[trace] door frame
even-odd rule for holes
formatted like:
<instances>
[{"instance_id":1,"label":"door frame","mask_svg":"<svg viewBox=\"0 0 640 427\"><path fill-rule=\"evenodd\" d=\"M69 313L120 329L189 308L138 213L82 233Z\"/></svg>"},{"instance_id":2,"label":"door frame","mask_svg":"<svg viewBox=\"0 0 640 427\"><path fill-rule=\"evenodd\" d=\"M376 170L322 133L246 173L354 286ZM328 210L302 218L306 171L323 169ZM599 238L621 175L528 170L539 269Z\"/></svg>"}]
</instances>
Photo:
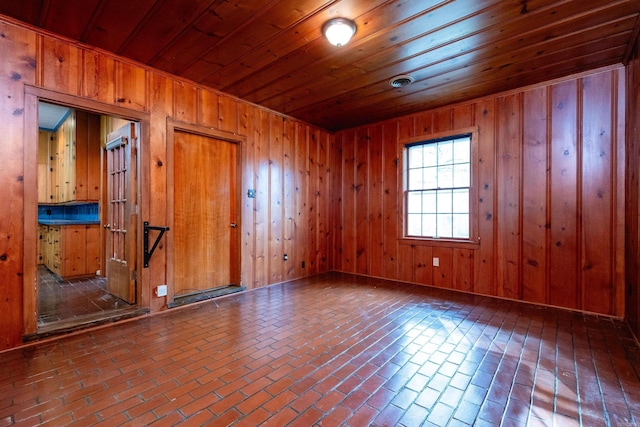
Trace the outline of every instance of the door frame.
<instances>
[{"instance_id":1,"label":"door frame","mask_svg":"<svg viewBox=\"0 0 640 427\"><path fill-rule=\"evenodd\" d=\"M23 182L24 186L23 269L23 336L37 334L37 234L38 230L37 215L38 210L37 189L37 171L34 167L37 163L38 137L38 102L43 101L108 116L112 116L140 123L140 131L136 164L138 180L136 189L138 210L136 221L136 230L142 230L144 218L149 218L149 196L150 170L149 166L150 114L77 96L65 94L25 84L24 139L24 171ZM142 269L139 261L140 257L135 257L138 286L136 286L136 296L139 308L148 308L150 304L149 292L142 292L143 288L148 287L149 277L148 269ZM138 232L136 239L136 253L141 254L143 232Z\"/></svg>"},{"instance_id":2,"label":"door frame","mask_svg":"<svg viewBox=\"0 0 640 427\"><path fill-rule=\"evenodd\" d=\"M242 250L241 246L242 236L242 169L247 138L244 136L199 125L195 125L167 118L167 130L166 134L167 144L167 161L168 165L167 176L167 218L170 229L174 229L174 148L175 140L174 135L176 131L188 133L220 140L237 145L235 178L238 190L235 205L237 215L235 245L236 250L232 255L236 261L236 265L232 266L232 271L236 271L239 281L238 285L242 285L241 280ZM168 253L167 268L167 304L174 302L174 291L175 287L173 282L174 274L174 234L169 232L167 236Z\"/></svg>"}]
</instances>

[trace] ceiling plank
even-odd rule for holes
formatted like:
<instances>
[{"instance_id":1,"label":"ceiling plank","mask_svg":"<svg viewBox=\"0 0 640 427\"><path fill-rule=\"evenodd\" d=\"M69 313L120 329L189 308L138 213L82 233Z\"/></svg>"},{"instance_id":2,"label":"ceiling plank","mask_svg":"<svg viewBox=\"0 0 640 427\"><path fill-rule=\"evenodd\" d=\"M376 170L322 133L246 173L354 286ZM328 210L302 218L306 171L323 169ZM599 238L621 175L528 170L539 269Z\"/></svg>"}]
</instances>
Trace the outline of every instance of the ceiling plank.
<instances>
[{"instance_id":1,"label":"ceiling plank","mask_svg":"<svg viewBox=\"0 0 640 427\"><path fill-rule=\"evenodd\" d=\"M500 92L628 60L640 31L640 0L207 0L0 0L0 13L65 37L106 50L163 71L331 130L376 121ZM340 48L333 47L322 37L321 27L330 17L346 17L356 20L358 31L350 44ZM399 74L410 74L416 79L412 85L398 89L389 88L388 79ZM95 76L95 82L108 80L110 76ZM53 37L45 40L72 46Z\"/></svg>"},{"instance_id":2,"label":"ceiling plank","mask_svg":"<svg viewBox=\"0 0 640 427\"><path fill-rule=\"evenodd\" d=\"M108 0L102 2L102 8L95 21L92 26L88 28L81 41L97 46L109 51L116 52L134 32L138 25L150 11L156 2L156 0Z\"/></svg>"},{"instance_id":3,"label":"ceiling plank","mask_svg":"<svg viewBox=\"0 0 640 427\"><path fill-rule=\"evenodd\" d=\"M158 1L142 20L134 32L129 36L118 50L118 53L146 64L175 37L179 34L209 7L211 0L187 0L173 1Z\"/></svg>"}]
</instances>

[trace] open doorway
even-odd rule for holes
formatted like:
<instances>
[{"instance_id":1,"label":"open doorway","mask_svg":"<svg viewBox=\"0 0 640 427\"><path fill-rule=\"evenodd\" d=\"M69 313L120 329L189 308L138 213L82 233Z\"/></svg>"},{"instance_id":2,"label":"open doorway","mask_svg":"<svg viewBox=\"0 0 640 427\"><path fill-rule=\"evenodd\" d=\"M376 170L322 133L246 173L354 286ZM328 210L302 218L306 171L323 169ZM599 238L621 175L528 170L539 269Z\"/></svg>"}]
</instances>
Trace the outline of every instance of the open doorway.
<instances>
[{"instance_id":1,"label":"open doorway","mask_svg":"<svg viewBox=\"0 0 640 427\"><path fill-rule=\"evenodd\" d=\"M135 271L135 208L135 156L139 132L139 123L65 106L39 101L38 106L38 170L37 174L38 212L37 334L73 329L84 325L137 314Z\"/></svg>"}]
</instances>

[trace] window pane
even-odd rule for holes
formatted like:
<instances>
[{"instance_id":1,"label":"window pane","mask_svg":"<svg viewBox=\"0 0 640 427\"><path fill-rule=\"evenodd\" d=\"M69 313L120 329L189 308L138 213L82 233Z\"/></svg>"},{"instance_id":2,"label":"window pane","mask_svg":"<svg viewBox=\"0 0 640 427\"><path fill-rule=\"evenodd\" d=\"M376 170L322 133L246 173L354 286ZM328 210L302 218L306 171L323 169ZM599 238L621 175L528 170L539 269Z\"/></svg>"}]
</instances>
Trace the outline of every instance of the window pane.
<instances>
[{"instance_id":1,"label":"window pane","mask_svg":"<svg viewBox=\"0 0 640 427\"><path fill-rule=\"evenodd\" d=\"M469 238L469 215L465 214L453 214L453 236L451 237L458 238Z\"/></svg>"},{"instance_id":2,"label":"window pane","mask_svg":"<svg viewBox=\"0 0 640 427\"><path fill-rule=\"evenodd\" d=\"M439 190L437 193L437 213L441 214L446 213L452 213L452 190Z\"/></svg>"},{"instance_id":3,"label":"window pane","mask_svg":"<svg viewBox=\"0 0 640 427\"><path fill-rule=\"evenodd\" d=\"M453 163L453 141L442 141L437 144L438 148L438 165L449 165Z\"/></svg>"},{"instance_id":4,"label":"window pane","mask_svg":"<svg viewBox=\"0 0 640 427\"><path fill-rule=\"evenodd\" d=\"M433 166L437 166L437 144L432 143L430 144L426 144L422 147L424 147L424 166L427 167Z\"/></svg>"},{"instance_id":5,"label":"window pane","mask_svg":"<svg viewBox=\"0 0 640 427\"><path fill-rule=\"evenodd\" d=\"M408 175L408 190L418 190L423 188L423 169L419 168L420 169L410 169Z\"/></svg>"},{"instance_id":6,"label":"window pane","mask_svg":"<svg viewBox=\"0 0 640 427\"><path fill-rule=\"evenodd\" d=\"M470 163L470 138L468 137L455 140L454 145L454 163Z\"/></svg>"},{"instance_id":7,"label":"window pane","mask_svg":"<svg viewBox=\"0 0 640 427\"><path fill-rule=\"evenodd\" d=\"M438 188L449 188L453 187L453 166L439 166L438 169Z\"/></svg>"},{"instance_id":8,"label":"window pane","mask_svg":"<svg viewBox=\"0 0 640 427\"><path fill-rule=\"evenodd\" d=\"M414 146L410 147L408 152L409 160L409 168L419 168L423 166L423 156L424 146Z\"/></svg>"},{"instance_id":9,"label":"window pane","mask_svg":"<svg viewBox=\"0 0 640 427\"><path fill-rule=\"evenodd\" d=\"M422 235L431 237L436 236L437 229L436 228L436 214L423 214L422 229Z\"/></svg>"},{"instance_id":10,"label":"window pane","mask_svg":"<svg viewBox=\"0 0 640 427\"><path fill-rule=\"evenodd\" d=\"M437 214L437 237L452 237L452 218L451 214Z\"/></svg>"},{"instance_id":11,"label":"window pane","mask_svg":"<svg viewBox=\"0 0 640 427\"><path fill-rule=\"evenodd\" d=\"M417 214L408 214L407 217L408 222L407 223L407 234L413 236L421 236L421 216L423 215Z\"/></svg>"},{"instance_id":12,"label":"window pane","mask_svg":"<svg viewBox=\"0 0 640 427\"><path fill-rule=\"evenodd\" d=\"M425 191L423 194L423 200L422 198L423 206L422 204L423 213L436 213L437 201L436 197L437 191Z\"/></svg>"},{"instance_id":13,"label":"window pane","mask_svg":"<svg viewBox=\"0 0 640 427\"><path fill-rule=\"evenodd\" d=\"M408 192L407 208L409 214L417 213L421 213L422 203L422 192Z\"/></svg>"},{"instance_id":14,"label":"window pane","mask_svg":"<svg viewBox=\"0 0 640 427\"><path fill-rule=\"evenodd\" d=\"M470 163L464 163L462 164L457 164L453 166L453 187L470 187Z\"/></svg>"},{"instance_id":15,"label":"window pane","mask_svg":"<svg viewBox=\"0 0 640 427\"><path fill-rule=\"evenodd\" d=\"M470 230L470 214L471 204L470 198L471 174L471 138L466 136L455 139L427 142L407 148L406 185L406 231L408 236L469 239Z\"/></svg>"},{"instance_id":16,"label":"window pane","mask_svg":"<svg viewBox=\"0 0 640 427\"><path fill-rule=\"evenodd\" d=\"M427 189L436 189L438 186L438 168L434 167L424 168L424 180L422 188Z\"/></svg>"},{"instance_id":17,"label":"window pane","mask_svg":"<svg viewBox=\"0 0 640 427\"><path fill-rule=\"evenodd\" d=\"M469 189L459 189L453 191L453 207L452 212L457 213L469 213Z\"/></svg>"}]
</instances>

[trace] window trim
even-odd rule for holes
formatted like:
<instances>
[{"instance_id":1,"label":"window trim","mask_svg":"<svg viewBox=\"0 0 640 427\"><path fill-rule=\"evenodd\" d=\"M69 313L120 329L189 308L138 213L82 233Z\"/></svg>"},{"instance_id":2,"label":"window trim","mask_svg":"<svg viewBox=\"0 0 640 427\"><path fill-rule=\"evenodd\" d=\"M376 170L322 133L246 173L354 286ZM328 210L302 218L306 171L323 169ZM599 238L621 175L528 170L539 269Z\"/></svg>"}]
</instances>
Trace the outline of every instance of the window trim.
<instances>
[{"instance_id":1,"label":"window trim","mask_svg":"<svg viewBox=\"0 0 640 427\"><path fill-rule=\"evenodd\" d=\"M479 137L478 126L461 128L448 131L408 138L400 139L398 145L399 172L398 187L399 207L398 220L401 225L398 238L401 242L407 244L466 248L479 246L480 240L478 233L478 218L479 202L477 198L478 168L479 167L477 146ZM471 180L469 190L469 238L407 236L407 180L408 148L417 144L452 139L466 135L471 135Z\"/></svg>"}]
</instances>

